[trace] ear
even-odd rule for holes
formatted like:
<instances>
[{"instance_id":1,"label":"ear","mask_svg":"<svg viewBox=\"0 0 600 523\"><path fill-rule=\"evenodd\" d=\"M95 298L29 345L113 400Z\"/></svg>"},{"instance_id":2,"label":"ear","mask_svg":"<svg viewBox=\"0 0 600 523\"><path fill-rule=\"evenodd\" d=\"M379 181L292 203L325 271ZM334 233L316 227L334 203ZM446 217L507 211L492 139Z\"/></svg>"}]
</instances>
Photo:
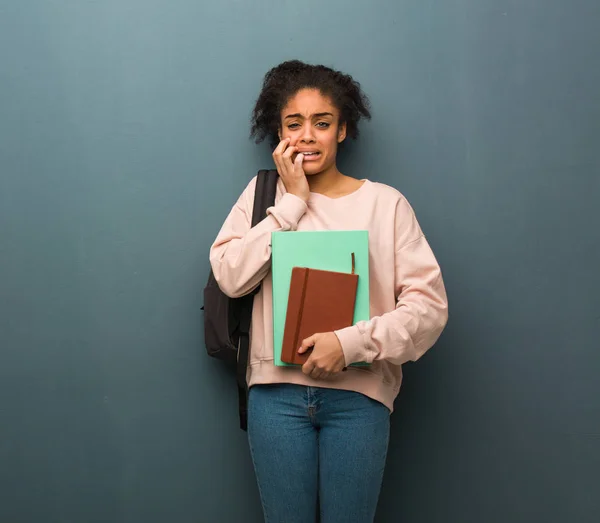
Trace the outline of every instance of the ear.
<instances>
[{"instance_id":1,"label":"ear","mask_svg":"<svg viewBox=\"0 0 600 523\"><path fill-rule=\"evenodd\" d=\"M338 143L342 143L345 139L347 135L347 126L345 122L339 124L338 129Z\"/></svg>"}]
</instances>

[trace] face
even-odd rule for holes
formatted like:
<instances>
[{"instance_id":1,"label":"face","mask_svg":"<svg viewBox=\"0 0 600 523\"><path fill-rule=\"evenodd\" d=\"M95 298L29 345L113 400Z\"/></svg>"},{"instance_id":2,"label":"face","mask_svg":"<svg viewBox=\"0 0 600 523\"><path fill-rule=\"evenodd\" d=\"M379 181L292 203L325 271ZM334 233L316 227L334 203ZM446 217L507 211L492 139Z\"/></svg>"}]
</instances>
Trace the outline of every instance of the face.
<instances>
[{"instance_id":1,"label":"face","mask_svg":"<svg viewBox=\"0 0 600 523\"><path fill-rule=\"evenodd\" d=\"M346 124L339 124L339 110L332 104L331 100L316 89L302 89L293 96L281 112L280 140L290 137L290 145L298 147L298 152L304 154L303 169L307 175L314 175L325 171L335 165L338 146L346 137Z\"/></svg>"}]
</instances>

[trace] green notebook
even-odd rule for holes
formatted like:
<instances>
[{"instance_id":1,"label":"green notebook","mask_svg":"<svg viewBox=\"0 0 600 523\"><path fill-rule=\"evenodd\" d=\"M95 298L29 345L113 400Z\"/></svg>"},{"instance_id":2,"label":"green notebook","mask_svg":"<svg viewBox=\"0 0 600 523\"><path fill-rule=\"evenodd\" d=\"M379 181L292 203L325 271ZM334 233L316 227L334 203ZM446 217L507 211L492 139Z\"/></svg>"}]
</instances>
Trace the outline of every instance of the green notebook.
<instances>
[{"instance_id":1,"label":"green notebook","mask_svg":"<svg viewBox=\"0 0 600 523\"><path fill-rule=\"evenodd\" d=\"M369 289L369 259L368 230L335 231L310 231L278 232L272 233L272 266L273 300L274 352L274 363L278 366L291 366L281 361L281 352L292 271L292 267L301 267L351 273L351 260L350 253L355 253L355 271L359 276L354 318L354 323L370 320Z\"/></svg>"}]
</instances>

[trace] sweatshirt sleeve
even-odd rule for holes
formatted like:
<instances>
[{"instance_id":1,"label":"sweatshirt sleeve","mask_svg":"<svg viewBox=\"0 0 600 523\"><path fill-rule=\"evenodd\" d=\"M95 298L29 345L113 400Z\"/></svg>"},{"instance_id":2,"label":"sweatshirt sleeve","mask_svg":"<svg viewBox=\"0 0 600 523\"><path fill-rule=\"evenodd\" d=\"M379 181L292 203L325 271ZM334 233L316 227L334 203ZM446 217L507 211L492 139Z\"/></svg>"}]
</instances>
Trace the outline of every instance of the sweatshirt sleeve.
<instances>
[{"instance_id":1,"label":"sweatshirt sleeve","mask_svg":"<svg viewBox=\"0 0 600 523\"><path fill-rule=\"evenodd\" d=\"M268 209L265 218L251 229L251 222L256 180L256 176L247 187L231 210L210 250L210 262L216 281L223 292L233 298L240 297L249 293L260 284L270 268L271 248L271 232L296 230L298 223L307 210L307 204L301 199L286 192L276 205Z\"/></svg>"},{"instance_id":2,"label":"sweatshirt sleeve","mask_svg":"<svg viewBox=\"0 0 600 523\"><path fill-rule=\"evenodd\" d=\"M400 365L409 361L416 361L437 341L447 322L448 316L447 298L440 268L429 245L418 224L412 209L406 200L402 199L397 205L395 221L395 284L396 305L395 309L382 315L335 332L340 341L347 365L359 362L371 363L378 360L385 360L393 364Z\"/></svg>"}]
</instances>

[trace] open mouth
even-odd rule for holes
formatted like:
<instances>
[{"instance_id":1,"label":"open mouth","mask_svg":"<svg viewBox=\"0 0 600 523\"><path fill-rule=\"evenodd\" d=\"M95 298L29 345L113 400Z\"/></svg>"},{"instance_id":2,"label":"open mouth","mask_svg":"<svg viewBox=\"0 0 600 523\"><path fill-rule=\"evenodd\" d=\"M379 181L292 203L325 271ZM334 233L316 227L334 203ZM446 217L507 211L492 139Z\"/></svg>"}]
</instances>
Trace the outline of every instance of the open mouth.
<instances>
[{"instance_id":1,"label":"open mouth","mask_svg":"<svg viewBox=\"0 0 600 523\"><path fill-rule=\"evenodd\" d=\"M318 152L302 152L299 154L303 154L304 160L305 161L312 161L320 157L320 153Z\"/></svg>"}]
</instances>

